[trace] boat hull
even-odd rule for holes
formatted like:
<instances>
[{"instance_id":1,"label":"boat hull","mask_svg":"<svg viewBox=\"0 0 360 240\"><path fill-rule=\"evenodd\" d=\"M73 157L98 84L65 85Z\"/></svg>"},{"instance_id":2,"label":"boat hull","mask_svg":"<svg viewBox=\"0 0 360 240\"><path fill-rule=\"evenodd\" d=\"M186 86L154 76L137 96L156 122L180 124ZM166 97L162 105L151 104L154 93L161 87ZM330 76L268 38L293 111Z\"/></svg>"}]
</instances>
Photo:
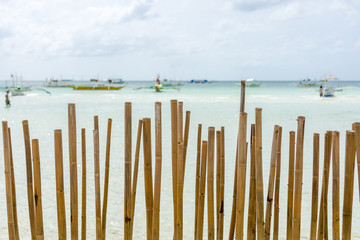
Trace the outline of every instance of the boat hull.
<instances>
[{"instance_id":1,"label":"boat hull","mask_svg":"<svg viewBox=\"0 0 360 240\"><path fill-rule=\"evenodd\" d=\"M75 90L119 90L123 88L125 86L77 86L71 85L69 86Z\"/></svg>"}]
</instances>

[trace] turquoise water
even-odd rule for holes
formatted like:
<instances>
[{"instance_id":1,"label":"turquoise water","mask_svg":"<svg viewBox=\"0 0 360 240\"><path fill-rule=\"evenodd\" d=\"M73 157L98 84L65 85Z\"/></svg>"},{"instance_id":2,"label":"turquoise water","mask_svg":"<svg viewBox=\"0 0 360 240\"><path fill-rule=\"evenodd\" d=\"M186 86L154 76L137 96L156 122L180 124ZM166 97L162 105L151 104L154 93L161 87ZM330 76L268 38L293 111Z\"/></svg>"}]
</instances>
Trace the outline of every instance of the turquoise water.
<instances>
[{"instance_id":1,"label":"turquoise water","mask_svg":"<svg viewBox=\"0 0 360 240\"><path fill-rule=\"evenodd\" d=\"M98 115L100 125L101 187L103 183L107 118L113 118L113 125L111 149L107 235L108 239L117 239L123 235L124 128L123 124L124 114L124 102L133 102L133 149L135 145L138 119L146 117L154 118L154 102L162 101L163 143L162 187L161 197L160 224L161 239L172 239L172 208L170 110L170 99L177 99L184 102L184 110L191 110L191 119L184 188L184 239L193 238L196 146L197 124L203 123L203 139L207 139L207 127L212 126L219 128L225 126L226 155L225 218L225 237L228 233L231 211L235 154L240 100L240 88L233 82L214 82L210 84L186 84L178 90L172 89L157 93L149 89L134 90L139 87L152 85L150 82L129 82L121 91L75 91L70 88L45 88L51 95L43 91L31 91L26 96L10 97L12 108L5 108L4 100L0 112L2 120L8 121L12 136L20 233L21 238L28 239L30 235L27 204L26 177L23 136L21 122L25 119L29 120L31 138L39 138L40 150L43 200L44 230L46 239L53 239L57 237L57 227L53 133L54 129L63 129L65 197L67 209L67 228L70 232L69 209L69 175L67 129L67 103L76 103L78 147L78 160L80 164L80 128L87 128L87 178L88 184L87 195L87 234L90 239L95 238L95 212L93 166L93 151L92 132L94 115ZM288 132L297 129L297 116L306 116L305 131L302 217L301 228L304 239L309 237L310 225L312 166L312 136L314 132L320 133L321 151L323 147L324 133L328 130L340 131L341 146L340 151L341 191L340 206L342 211L343 193L345 131L351 128L352 123L360 120L360 81L336 83L337 87L345 88L340 92L336 92L334 98L320 98L316 88L304 88L296 87L294 82L264 82L260 88L246 88L246 105L245 110L248 114L248 126L254 122L254 109L260 106L263 110L263 156L264 200L267 193L267 187L273 126L277 124L283 126L280 205L280 238L285 240L286 226L287 187L288 169ZM134 239L145 239L145 205L142 155L141 151L135 215ZM360 229L356 228L360 223L359 189L356 175L354 184L353 223L352 234L353 238L360 238ZM5 186L3 176L0 185L0 212L4 217L0 219L0 236L6 236L7 232ZM331 193L332 185L330 180L328 203L329 227L332 214ZM29 85L36 85L42 88L41 82L23 82ZM3 161L0 161L0 172L4 170ZM323 162L323 153L320 157L320 170ZM82 183L79 176L79 195ZM3 156L3 147L0 143L1 156ZM204 233L208 229L205 220ZM78 174L82 165L78 164ZM244 204L247 211L248 202Z\"/></svg>"}]
</instances>

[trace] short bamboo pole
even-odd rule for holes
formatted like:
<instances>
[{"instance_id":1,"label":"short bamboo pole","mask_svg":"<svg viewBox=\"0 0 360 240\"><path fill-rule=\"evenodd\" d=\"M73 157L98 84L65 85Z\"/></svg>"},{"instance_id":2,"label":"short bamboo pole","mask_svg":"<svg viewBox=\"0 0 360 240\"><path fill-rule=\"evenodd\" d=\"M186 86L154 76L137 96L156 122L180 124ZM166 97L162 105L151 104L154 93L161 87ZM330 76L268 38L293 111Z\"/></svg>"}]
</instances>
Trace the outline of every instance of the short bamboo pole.
<instances>
[{"instance_id":1,"label":"short bamboo pole","mask_svg":"<svg viewBox=\"0 0 360 240\"><path fill-rule=\"evenodd\" d=\"M196 174L195 193L195 212L194 231L194 238L195 240L197 235L197 231L198 215L199 197L200 189L200 174L201 154L201 138L202 124L198 124L197 146L197 150L196 167Z\"/></svg>"},{"instance_id":2,"label":"short bamboo pole","mask_svg":"<svg viewBox=\"0 0 360 240\"><path fill-rule=\"evenodd\" d=\"M292 226L293 206L293 200L294 192L293 194L294 182L294 169L295 149L295 132L290 130L289 135L289 160L288 181L288 192L287 213L287 230L286 234L288 240L292 238Z\"/></svg>"},{"instance_id":3,"label":"short bamboo pole","mask_svg":"<svg viewBox=\"0 0 360 240\"><path fill-rule=\"evenodd\" d=\"M250 240L255 240L256 238L256 192L255 165L255 124L251 124L250 151L251 151L250 156L250 161L251 165L250 168L250 174L249 195L249 201L247 229L247 239Z\"/></svg>"},{"instance_id":4,"label":"short bamboo pole","mask_svg":"<svg viewBox=\"0 0 360 240\"><path fill-rule=\"evenodd\" d=\"M207 141L202 141L201 160L201 171L200 175L199 196L199 201L198 212L197 233L196 240L202 240L203 238L203 232L204 212L205 191L206 183L206 178L207 158Z\"/></svg>"},{"instance_id":5,"label":"short bamboo pole","mask_svg":"<svg viewBox=\"0 0 360 240\"><path fill-rule=\"evenodd\" d=\"M344 188L344 192L343 213L342 236L343 240L351 240L351 228L352 216L353 194L354 177L355 155L355 135L353 131L346 131L346 140L345 163L345 167Z\"/></svg>"},{"instance_id":6,"label":"short bamboo pole","mask_svg":"<svg viewBox=\"0 0 360 240\"><path fill-rule=\"evenodd\" d=\"M149 118L144 118L143 121L143 137L144 159L144 176L145 192L146 214L146 219L147 239L152 239L152 227L153 221L152 223L153 213L153 192L152 175L152 171L151 148L151 123Z\"/></svg>"},{"instance_id":7,"label":"short bamboo pole","mask_svg":"<svg viewBox=\"0 0 360 240\"><path fill-rule=\"evenodd\" d=\"M95 206L96 226L96 238L97 240L101 240L102 236L101 229L102 231L101 224L101 203L100 182L100 167L99 160L100 162L99 155L99 139L98 132L95 128L95 130L93 130L94 152L94 176L95 196Z\"/></svg>"},{"instance_id":8,"label":"short bamboo pole","mask_svg":"<svg viewBox=\"0 0 360 240\"><path fill-rule=\"evenodd\" d=\"M333 163L332 161L333 172L332 193L332 210L333 208L332 215L332 239L335 240L339 240L340 238L340 179L339 158L339 132L335 131L332 138L333 142L332 147L332 155Z\"/></svg>"},{"instance_id":9,"label":"short bamboo pole","mask_svg":"<svg viewBox=\"0 0 360 240\"><path fill-rule=\"evenodd\" d=\"M19 234L18 221L17 212L16 193L15 177L14 170L13 157L12 150L11 131L9 127L8 130L9 148L10 163L11 177L12 195L13 209L14 223L15 235L15 239L18 240L19 238Z\"/></svg>"},{"instance_id":10,"label":"short bamboo pole","mask_svg":"<svg viewBox=\"0 0 360 240\"><path fill-rule=\"evenodd\" d=\"M295 171L294 188L295 186L294 193L294 201L293 208L294 206L293 217L293 221L292 225L293 229L292 234L292 240L299 240L301 232L301 208L302 190L302 186L303 164L303 153L304 133L305 121L305 117L300 116L298 119L297 137L296 144L296 156Z\"/></svg>"},{"instance_id":11,"label":"short bamboo pole","mask_svg":"<svg viewBox=\"0 0 360 240\"><path fill-rule=\"evenodd\" d=\"M66 240L66 221L65 204L64 191L63 168L63 159L62 136L62 131L58 129L54 131L54 139L55 161L56 187L57 195L56 193L57 201L57 206L58 228L58 236L59 240L62 239Z\"/></svg>"},{"instance_id":12,"label":"short bamboo pole","mask_svg":"<svg viewBox=\"0 0 360 240\"><path fill-rule=\"evenodd\" d=\"M311 219L310 236L310 240L316 240L317 226L317 221L318 201L318 196L319 176L319 135L318 133L314 133L313 140L313 168L312 189L312 202Z\"/></svg>"},{"instance_id":13,"label":"short bamboo pole","mask_svg":"<svg viewBox=\"0 0 360 240\"><path fill-rule=\"evenodd\" d=\"M236 208L236 239L243 239L243 235L244 213L245 193L246 185L246 162L247 158L246 143L246 139L247 113L241 112L239 122L239 137L238 146L239 152L237 162L238 160L237 171L238 171L237 178L237 194L236 201L237 199Z\"/></svg>"},{"instance_id":14,"label":"short bamboo pole","mask_svg":"<svg viewBox=\"0 0 360 240\"><path fill-rule=\"evenodd\" d=\"M277 155L277 141L279 133L279 127L280 126L276 125L274 127L272 145L270 165L270 169L268 185L268 191L266 205L265 227L265 239L268 240L270 239L271 223L272 211L272 207L274 196L275 175L277 166L276 167L277 159L276 161Z\"/></svg>"},{"instance_id":15,"label":"short bamboo pole","mask_svg":"<svg viewBox=\"0 0 360 240\"><path fill-rule=\"evenodd\" d=\"M86 178L86 141L85 128L82 128L81 131L81 139L82 161L82 201L81 220L81 240L86 240L86 187L87 183Z\"/></svg>"},{"instance_id":16,"label":"short bamboo pole","mask_svg":"<svg viewBox=\"0 0 360 240\"><path fill-rule=\"evenodd\" d=\"M184 143L183 150L183 167L184 167L183 171L182 180L184 184L185 169L186 163L186 158L188 142L189 133L190 123L190 111L186 111L185 122L184 132L183 143Z\"/></svg>"},{"instance_id":17,"label":"short bamboo pole","mask_svg":"<svg viewBox=\"0 0 360 240\"><path fill-rule=\"evenodd\" d=\"M356 147L357 159L358 173L358 177L359 195L359 200L360 198L360 122L357 122L353 124L353 130L355 131Z\"/></svg>"},{"instance_id":18,"label":"short bamboo pole","mask_svg":"<svg viewBox=\"0 0 360 240\"><path fill-rule=\"evenodd\" d=\"M177 208L178 206L177 213L177 240L182 240L183 238L183 183L182 174L184 170L183 161L183 142L181 141L179 142L178 143L178 152L177 171L178 169L177 176Z\"/></svg>"},{"instance_id":19,"label":"short bamboo pole","mask_svg":"<svg viewBox=\"0 0 360 240\"><path fill-rule=\"evenodd\" d=\"M276 240L279 238L279 216L280 208L279 204L280 196L280 184L281 164L281 149L282 131L282 127L279 127L279 131L277 140L276 163L276 180L275 184L274 211L274 224L273 239Z\"/></svg>"},{"instance_id":20,"label":"short bamboo pole","mask_svg":"<svg viewBox=\"0 0 360 240\"><path fill-rule=\"evenodd\" d=\"M37 224L36 222L37 230L36 228L37 239L41 240L44 239L43 221L42 204L41 180L40 161L39 148L39 144L38 139L33 139L32 142L33 165L34 171L34 188L35 208L36 218Z\"/></svg>"},{"instance_id":21,"label":"short bamboo pole","mask_svg":"<svg viewBox=\"0 0 360 240\"><path fill-rule=\"evenodd\" d=\"M138 175L139 157L140 151L141 137L143 125L143 120L140 119L138 124L138 128L136 145L135 154L133 176L132 187L132 191L131 202L132 200L131 207L131 238L132 240L133 232L134 215L135 209L135 202L136 198L137 182Z\"/></svg>"},{"instance_id":22,"label":"short bamboo pole","mask_svg":"<svg viewBox=\"0 0 360 240\"><path fill-rule=\"evenodd\" d=\"M174 240L176 240L177 234L176 235L177 226L176 228L177 214L177 158L177 149L178 149L177 145L178 135L177 137L178 129L178 119L177 115L178 111L178 105L177 100L171 100L171 134L172 156L172 174L173 194L173 198L174 220Z\"/></svg>"},{"instance_id":23,"label":"short bamboo pole","mask_svg":"<svg viewBox=\"0 0 360 240\"><path fill-rule=\"evenodd\" d=\"M8 134L8 123L5 121L2 122L3 140L4 162L5 177L6 191L7 216L8 218L8 229L9 239L15 239L15 233L13 205L12 194L11 174L10 155L9 141Z\"/></svg>"},{"instance_id":24,"label":"short bamboo pole","mask_svg":"<svg viewBox=\"0 0 360 240\"><path fill-rule=\"evenodd\" d=\"M71 239L78 239L78 192L77 171L77 151L76 142L77 144L76 137L76 115L75 104L68 104L68 127L69 149L70 175L70 211L71 235Z\"/></svg>"},{"instance_id":25,"label":"short bamboo pole","mask_svg":"<svg viewBox=\"0 0 360 240\"><path fill-rule=\"evenodd\" d=\"M328 187L329 175L329 171L331 152L331 141L332 133L328 130L325 135L324 154L323 176L322 181L321 197L320 202L319 220L318 229L318 239L328 239L327 216L327 205Z\"/></svg>"},{"instance_id":26,"label":"short bamboo pole","mask_svg":"<svg viewBox=\"0 0 360 240\"><path fill-rule=\"evenodd\" d=\"M257 226L257 231L258 239L265 239L264 218L264 202L263 185L262 162L262 108L255 108L255 144L256 148L255 152L256 170L256 202L257 208L256 206Z\"/></svg>"},{"instance_id":27,"label":"short bamboo pole","mask_svg":"<svg viewBox=\"0 0 360 240\"><path fill-rule=\"evenodd\" d=\"M221 156L220 147L221 143L220 142L221 133L220 131L216 131L216 234L217 232L216 236L218 240L218 233L220 229L219 223L220 211L220 160Z\"/></svg>"},{"instance_id":28,"label":"short bamboo pole","mask_svg":"<svg viewBox=\"0 0 360 240\"><path fill-rule=\"evenodd\" d=\"M214 150L215 132L215 128L213 127L209 127L208 132L208 163L207 184L208 198L207 196L208 224L208 239L210 240L215 238L214 233L215 235L214 224Z\"/></svg>"},{"instance_id":29,"label":"short bamboo pole","mask_svg":"<svg viewBox=\"0 0 360 240\"><path fill-rule=\"evenodd\" d=\"M25 120L23 122L22 120L24 139L25 150L26 168L27 186L28 204L29 216L31 235L31 239L34 240L36 239L36 223L35 216L34 201L34 197L33 176L33 172L31 154L31 149L30 138L28 122L29 121Z\"/></svg>"},{"instance_id":30,"label":"short bamboo pole","mask_svg":"<svg viewBox=\"0 0 360 240\"><path fill-rule=\"evenodd\" d=\"M105 167L104 186L104 191L102 209L102 222L101 220L102 228L102 232L101 230L102 236L102 240L106 240L106 227L107 211L108 199L109 179L110 159L110 153L111 137L112 123L112 119L108 118L107 135L106 148Z\"/></svg>"},{"instance_id":31,"label":"short bamboo pole","mask_svg":"<svg viewBox=\"0 0 360 240\"><path fill-rule=\"evenodd\" d=\"M132 154L131 150L132 146L132 106L131 102L125 102L125 121L124 125L125 129L125 142L124 157L125 161L124 174L124 183L125 181L124 190L124 239L127 240L131 239L131 182L131 169L132 171L131 162Z\"/></svg>"},{"instance_id":32,"label":"short bamboo pole","mask_svg":"<svg viewBox=\"0 0 360 240\"><path fill-rule=\"evenodd\" d=\"M221 126L220 145L220 207L219 212L220 210L219 221L219 230L217 234L217 239L221 240L223 239L223 235L224 215L224 201L225 181L225 128Z\"/></svg>"},{"instance_id":33,"label":"short bamboo pole","mask_svg":"<svg viewBox=\"0 0 360 240\"><path fill-rule=\"evenodd\" d=\"M162 129L161 102L156 102L155 105L155 171L154 188L154 192L153 215L153 239L156 240L160 239L160 212L160 208L161 186L161 180L162 158Z\"/></svg>"}]
</instances>

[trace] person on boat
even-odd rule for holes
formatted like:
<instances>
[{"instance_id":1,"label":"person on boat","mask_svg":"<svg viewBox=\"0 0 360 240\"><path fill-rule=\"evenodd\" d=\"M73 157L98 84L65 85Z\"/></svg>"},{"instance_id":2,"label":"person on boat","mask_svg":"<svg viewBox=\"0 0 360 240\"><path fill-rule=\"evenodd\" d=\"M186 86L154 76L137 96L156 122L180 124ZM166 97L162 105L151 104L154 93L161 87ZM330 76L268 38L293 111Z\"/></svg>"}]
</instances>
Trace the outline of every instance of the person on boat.
<instances>
[{"instance_id":1,"label":"person on boat","mask_svg":"<svg viewBox=\"0 0 360 240\"><path fill-rule=\"evenodd\" d=\"M10 107L11 106L9 98L9 90L7 90L5 97L6 107Z\"/></svg>"},{"instance_id":2,"label":"person on boat","mask_svg":"<svg viewBox=\"0 0 360 240\"><path fill-rule=\"evenodd\" d=\"M320 90L319 88L320 96L321 97L323 97L323 88L321 84L320 86Z\"/></svg>"}]
</instances>

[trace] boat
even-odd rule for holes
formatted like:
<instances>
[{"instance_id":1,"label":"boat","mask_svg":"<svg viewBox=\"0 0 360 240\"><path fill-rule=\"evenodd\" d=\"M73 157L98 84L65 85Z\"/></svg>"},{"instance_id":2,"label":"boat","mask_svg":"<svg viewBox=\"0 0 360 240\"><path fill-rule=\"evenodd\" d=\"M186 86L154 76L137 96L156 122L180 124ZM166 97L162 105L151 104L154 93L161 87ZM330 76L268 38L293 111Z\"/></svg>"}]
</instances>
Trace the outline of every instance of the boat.
<instances>
[{"instance_id":1,"label":"boat","mask_svg":"<svg viewBox=\"0 0 360 240\"><path fill-rule=\"evenodd\" d=\"M312 80L308 78L309 79L304 79L299 81L297 85L299 87L317 87L320 85L317 82L317 81Z\"/></svg>"},{"instance_id":2,"label":"boat","mask_svg":"<svg viewBox=\"0 0 360 240\"><path fill-rule=\"evenodd\" d=\"M248 87L260 87L262 84L258 82L253 78L249 78L251 79L246 79L245 82L245 86Z\"/></svg>"},{"instance_id":3,"label":"boat","mask_svg":"<svg viewBox=\"0 0 360 240\"><path fill-rule=\"evenodd\" d=\"M109 78L107 81L108 83L113 84L124 84L124 83L123 79L119 78Z\"/></svg>"},{"instance_id":4,"label":"boat","mask_svg":"<svg viewBox=\"0 0 360 240\"><path fill-rule=\"evenodd\" d=\"M12 86L7 87L6 90L9 90L12 96L24 96L26 92L31 91L31 86L23 86L22 83L22 79L21 75L20 77L16 74L11 74L12 84ZM20 86L18 83L20 80Z\"/></svg>"},{"instance_id":5,"label":"boat","mask_svg":"<svg viewBox=\"0 0 360 240\"><path fill-rule=\"evenodd\" d=\"M69 83L73 81L71 80L65 80L65 79L63 80L51 79L47 81L46 80L45 87L69 87Z\"/></svg>"},{"instance_id":6,"label":"boat","mask_svg":"<svg viewBox=\"0 0 360 240\"><path fill-rule=\"evenodd\" d=\"M201 79L197 80L198 79L193 79L189 81L191 82L189 83L196 84L204 84L209 83L209 81L205 79Z\"/></svg>"},{"instance_id":7,"label":"boat","mask_svg":"<svg viewBox=\"0 0 360 240\"><path fill-rule=\"evenodd\" d=\"M321 79L318 81L325 82L334 81L338 81L339 79L331 74L327 74L329 75L326 75Z\"/></svg>"},{"instance_id":8,"label":"boat","mask_svg":"<svg viewBox=\"0 0 360 240\"><path fill-rule=\"evenodd\" d=\"M119 90L123 88L125 86L108 86L104 85L90 86L81 86L69 85L72 89L77 90Z\"/></svg>"},{"instance_id":9,"label":"boat","mask_svg":"<svg viewBox=\"0 0 360 240\"><path fill-rule=\"evenodd\" d=\"M334 97L335 96L334 93L335 90L331 87L326 88L324 89L324 93L323 96L326 97Z\"/></svg>"},{"instance_id":10,"label":"boat","mask_svg":"<svg viewBox=\"0 0 360 240\"><path fill-rule=\"evenodd\" d=\"M335 91L341 91L341 89L337 87L339 79L331 74L326 74L328 75L323 75L325 76L321 79L319 81L323 83L322 85L324 89L323 97L334 97L335 95Z\"/></svg>"}]
</instances>

